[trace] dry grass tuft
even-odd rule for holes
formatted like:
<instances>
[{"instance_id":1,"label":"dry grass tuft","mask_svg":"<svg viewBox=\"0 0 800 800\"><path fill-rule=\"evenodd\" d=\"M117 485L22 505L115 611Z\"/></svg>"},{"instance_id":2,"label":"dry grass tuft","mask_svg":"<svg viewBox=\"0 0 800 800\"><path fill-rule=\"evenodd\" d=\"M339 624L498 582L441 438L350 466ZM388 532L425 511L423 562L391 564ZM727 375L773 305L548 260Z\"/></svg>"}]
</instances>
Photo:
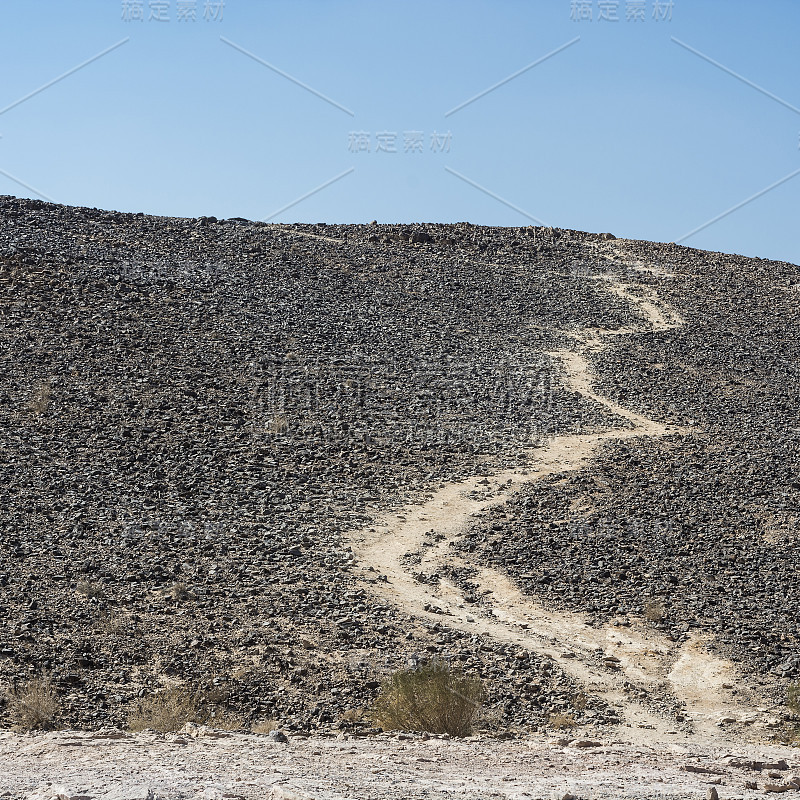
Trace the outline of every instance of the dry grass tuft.
<instances>
[{"instance_id":1,"label":"dry grass tuft","mask_svg":"<svg viewBox=\"0 0 800 800\"><path fill-rule=\"evenodd\" d=\"M661 622L666 618L667 612L665 604L659 600L648 600L644 606L644 617L651 622Z\"/></svg>"},{"instance_id":2,"label":"dry grass tuft","mask_svg":"<svg viewBox=\"0 0 800 800\"><path fill-rule=\"evenodd\" d=\"M103 597L104 593L103 584L86 579L84 579L77 582L76 587L76 591L80 594L88 598L94 598L99 599Z\"/></svg>"},{"instance_id":3,"label":"dry grass tuft","mask_svg":"<svg viewBox=\"0 0 800 800\"><path fill-rule=\"evenodd\" d=\"M6 703L13 727L19 731L50 730L56 727L55 720L59 707L55 689L48 678L38 678L28 681L22 688L6 690Z\"/></svg>"},{"instance_id":4,"label":"dry grass tuft","mask_svg":"<svg viewBox=\"0 0 800 800\"><path fill-rule=\"evenodd\" d=\"M278 724L276 721L269 719L255 721L251 727L251 732L255 734L268 734L273 731L278 729Z\"/></svg>"},{"instance_id":5,"label":"dry grass tuft","mask_svg":"<svg viewBox=\"0 0 800 800\"><path fill-rule=\"evenodd\" d=\"M50 382L42 382L37 388L27 405L28 410L37 415L43 414L49 407L52 394L52 388Z\"/></svg>"},{"instance_id":6,"label":"dry grass tuft","mask_svg":"<svg viewBox=\"0 0 800 800\"><path fill-rule=\"evenodd\" d=\"M164 733L179 731L189 722L225 730L242 730L245 726L242 716L220 709L225 697L217 691L205 693L183 686L176 686L161 691L139 700L128 717L128 729L134 732L149 729Z\"/></svg>"},{"instance_id":7,"label":"dry grass tuft","mask_svg":"<svg viewBox=\"0 0 800 800\"><path fill-rule=\"evenodd\" d=\"M481 679L452 671L448 665L440 662L434 662L416 669L398 671L385 681L372 709L371 717L374 723L386 730L407 730L434 733L446 733L453 736L465 736L470 734L473 720L485 697Z\"/></svg>"},{"instance_id":8,"label":"dry grass tuft","mask_svg":"<svg viewBox=\"0 0 800 800\"><path fill-rule=\"evenodd\" d=\"M564 712L557 712L548 716L548 723L553 729L558 730L575 727L577 723L573 714Z\"/></svg>"}]
</instances>

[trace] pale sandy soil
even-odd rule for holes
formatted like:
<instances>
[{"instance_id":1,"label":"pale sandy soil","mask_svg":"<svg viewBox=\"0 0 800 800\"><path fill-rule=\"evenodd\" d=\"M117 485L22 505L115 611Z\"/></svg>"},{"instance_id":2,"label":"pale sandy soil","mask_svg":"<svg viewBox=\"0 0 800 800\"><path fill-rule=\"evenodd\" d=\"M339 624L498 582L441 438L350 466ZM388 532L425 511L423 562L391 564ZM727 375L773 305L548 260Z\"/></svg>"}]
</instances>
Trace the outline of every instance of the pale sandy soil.
<instances>
[{"instance_id":1,"label":"pale sandy soil","mask_svg":"<svg viewBox=\"0 0 800 800\"><path fill-rule=\"evenodd\" d=\"M370 800L442 798L527 800L531 798L563 798L567 793L579 798L705 798L710 786L715 784L720 798L753 797L763 792L765 784L787 784L800 764L795 751L784 748L743 746L731 751L715 746L666 744L658 748L598 739L593 747L572 746L569 739L540 736L514 741L405 738L338 739L315 737L278 744L262 736L208 732L197 737L189 735L122 734L118 731L91 733L62 732L23 736L0 734L0 797L40 800L104 798L108 800L247 800L264 799ZM753 760L772 762L772 770L734 765ZM745 781L755 781L758 791L745 789Z\"/></svg>"}]
</instances>

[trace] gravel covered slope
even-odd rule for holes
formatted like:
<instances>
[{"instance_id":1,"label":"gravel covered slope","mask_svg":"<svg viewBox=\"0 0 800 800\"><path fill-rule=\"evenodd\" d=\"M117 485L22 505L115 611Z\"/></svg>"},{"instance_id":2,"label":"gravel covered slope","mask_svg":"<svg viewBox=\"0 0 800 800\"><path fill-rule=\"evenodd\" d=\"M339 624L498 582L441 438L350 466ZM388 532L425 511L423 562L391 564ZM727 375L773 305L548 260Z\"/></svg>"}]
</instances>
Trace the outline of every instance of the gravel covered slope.
<instances>
[{"instance_id":1,"label":"gravel covered slope","mask_svg":"<svg viewBox=\"0 0 800 800\"><path fill-rule=\"evenodd\" d=\"M800 676L800 560L796 547L800 518L800 271L792 265L718 254L683 251L669 255L667 276L638 273L640 283L656 287L660 297L683 315L687 325L669 331L615 338L613 345L594 360L595 388L605 396L650 417L690 426L689 435L619 443L605 448L590 468L530 486L509 504L472 528L461 546L505 568L526 591L560 607L593 611L599 620L628 613L658 616L660 625L679 637L692 628L715 634L720 651L749 671L774 679ZM627 263L664 265L669 248L644 242L624 244Z\"/></svg>"},{"instance_id":2,"label":"gravel covered slope","mask_svg":"<svg viewBox=\"0 0 800 800\"><path fill-rule=\"evenodd\" d=\"M689 323L681 330L619 338L595 363L599 389L626 407L694 428L689 437L608 447L593 468L567 477L567 485L537 485L511 504L516 519L469 532L462 546L505 566L528 589L548 600L607 613L640 607L642 595L669 593L668 624L710 624L731 642L744 631L754 665L790 675L796 623L795 556L787 546L798 510L797 267L661 245L613 241L574 231L443 225L388 226L272 225L236 220L162 218L66 207L0 197L0 406L4 444L0 457L0 595L6 611L0 624L0 678L10 684L42 670L51 674L62 699L62 723L86 727L123 722L137 698L177 680L201 686L246 721L272 716L294 730L328 725L374 696L381 675L417 653L446 655L487 676L502 724L534 727L574 689L556 667L494 644L406 619L370 598L354 579L346 533L447 480L525 462L524 450L552 433L624 427L627 421L564 388L549 352L568 345L571 329L623 327L639 320L630 305L595 279L611 273L640 288L654 287ZM537 714L514 711L519 682L545 686ZM667 274L633 270L637 258ZM729 611L739 608L748 618L735 625ZM633 565L619 554L641 554Z\"/></svg>"}]
</instances>

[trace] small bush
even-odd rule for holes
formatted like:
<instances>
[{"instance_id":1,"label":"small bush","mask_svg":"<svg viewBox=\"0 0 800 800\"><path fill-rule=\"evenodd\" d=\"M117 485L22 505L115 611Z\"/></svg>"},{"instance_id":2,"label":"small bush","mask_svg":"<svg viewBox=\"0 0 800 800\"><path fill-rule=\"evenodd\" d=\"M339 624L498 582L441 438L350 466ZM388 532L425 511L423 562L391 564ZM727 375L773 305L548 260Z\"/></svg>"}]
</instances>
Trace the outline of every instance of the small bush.
<instances>
[{"instance_id":1,"label":"small bush","mask_svg":"<svg viewBox=\"0 0 800 800\"><path fill-rule=\"evenodd\" d=\"M164 733L179 731L189 722L224 730L242 730L245 726L244 719L239 715L226 710L227 693L218 689L202 691L183 686L175 686L155 693L138 701L128 718L128 729L133 732L149 729Z\"/></svg>"},{"instance_id":2,"label":"small bush","mask_svg":"<svg viewBox=\"0 0 800 800\"><path fill-rule=\"evenodd\" d=\"M266 719L264 720L260 720L254 723L251 727L251 732L255 734L268 734L278 729L278 724L275 720Z\"/></svg>"},{"instance_id":3,"label":"small bush","mask_svg":"<svg viewBox=\"0 0 800 800\"><path fill-rule=\"evenodd\" d=\"M557 712L548 716L548 722L551 727L556 730L562 730L560 729L575 727L577 724L574 717L571 713L561 712Z\"/></svg>"},{"instance_id":4,"label":"small bush","mask_svg":"<svg viewBox=\"0 0 800 800\"><path fill-rule=\"evenodd\" d=\"M800 683L794 683L788 687L787 698L787 706L791 714L795 716L800 716Z\"/></svg>"},{"instance_id":5,"label":"small bush","mask_svg":"<svg viewBox=\"0 0 800 800\"><path fill-rule=\"evenodd\" d=\"M480 679L452 671L448 665L440 662L433 662L415 669L397 671L384 682L379 696L376 700L371 715L374 723L386 730L407 730L434 733L446 733L453 736L465 736L470 734L472 722L484 699L484 689Z\"/></svg>"},{"instance_id":6,"label":"small bush","mask_svg":"<svg viewBox=\"0 0 800 800\"><path fill-rule=\"evenodd\" d=\"M38 678L29 681L19 689L9 689L6 693L6 703L14 728L21 731L48 730L56 728L55 719L59 709L59 705L55 691L49 679L43 678Z\"/></svg>"},{"instance_id":7,"label":"small bush","mask_svg":"<svg viewBox=\"0 0 800 800\"><path fill-rule=\"evenodd\" d=\"M37 415L44 414L49 406L52 393L52 389L49 382L43 382L37 388L27 405L29 411Z\"/></svg>"},{"instance_id":8,"label":"small bush","mask_svg":"<svg viewBox=\"0 0 800 800\"><path fill-rule=\"evenodd\" d=\"M91 581L86 579L81 579L76 585L76 591L80 594L88 598L94 598L98 599L102 598L104 593L103 586L101 583Z\"/></svg>"},{"instance_id":9,"label":"small bush","mask_svg":"<svg viewBox=\"0 0 800 800\"><path fill-rule=\"evenodd\" d=\"M644 606L644 615L647 620L653 622L662 622L666 617L666 606L661 600L648 600Z\"/></svg>"}]
</instances>

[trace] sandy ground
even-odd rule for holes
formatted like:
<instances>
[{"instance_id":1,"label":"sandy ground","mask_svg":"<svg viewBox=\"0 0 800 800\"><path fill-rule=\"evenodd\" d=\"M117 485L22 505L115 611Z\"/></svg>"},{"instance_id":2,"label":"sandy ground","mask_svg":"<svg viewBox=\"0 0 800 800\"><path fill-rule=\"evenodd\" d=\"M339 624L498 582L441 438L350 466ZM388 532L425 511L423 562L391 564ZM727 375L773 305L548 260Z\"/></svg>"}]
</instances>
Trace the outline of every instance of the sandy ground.
<instances>
[{"instance_id":1,"label":"sandy ground","mask_svg":"<svg viewBox=\"0 0 800 800\"><path fill-rule=\"evenodd\" d=\"M296 800L419 798L501 798L511 800L575 797L580 798L706 798L708 789L715 785L720 798L753 797L768 785L789 785L800 763L794 750L771 747L741 747L734 750L673 744L655 748L605 739L538 737L512 741L382 736L368 739L310 737L281 744L262 736L195 730L190 734L124 734L118 731L91 733L62 732L23 736L0 734L0 797L30 800L100 800L223 800L279 799ZM759 789L746 789L748 780Z\"/></svg>"}]
</instances>

